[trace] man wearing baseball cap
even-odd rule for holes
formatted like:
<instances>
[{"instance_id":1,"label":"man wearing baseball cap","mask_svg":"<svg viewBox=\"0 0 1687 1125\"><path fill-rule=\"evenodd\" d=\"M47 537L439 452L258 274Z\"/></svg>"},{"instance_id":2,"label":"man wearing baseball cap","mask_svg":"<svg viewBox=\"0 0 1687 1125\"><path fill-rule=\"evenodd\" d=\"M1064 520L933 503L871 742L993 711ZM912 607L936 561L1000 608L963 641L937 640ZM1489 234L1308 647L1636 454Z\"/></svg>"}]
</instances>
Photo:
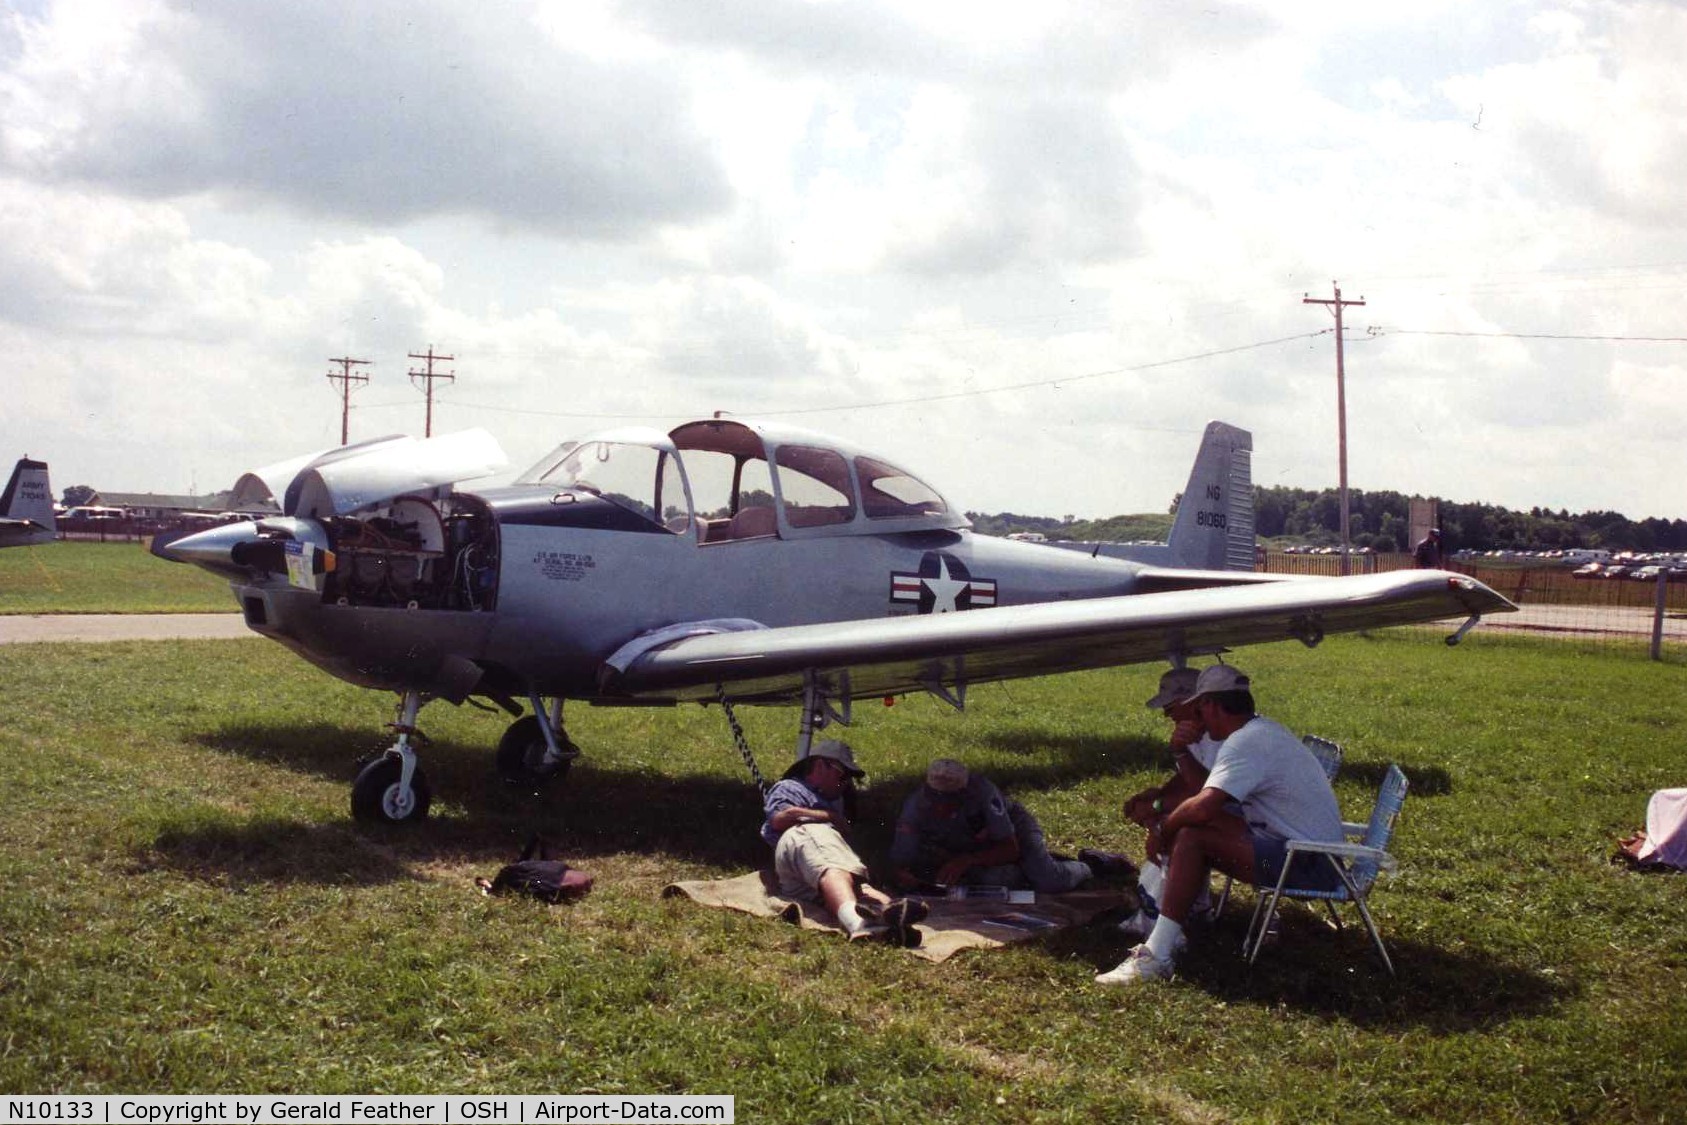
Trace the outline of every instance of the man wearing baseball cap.
<instances>
[{"instance_id":1,"label":"man wearing baseball cap","mask_svg":"<svg viewBox=\"0 0 1687 1125\"><path fill-rule=\"evenodd\" d=\"M1339 806L1321 764L1295 735L1277 723L1256 714L1249 678L1232 666L1217 664L1200 672L1192 701L1207 732L1223 744L1201 791L1160 817L1156 825L1168 858L1159 916L1146 941L1117 967L1095 979L1105 985L1125 985L1170 978L1192 904L1211 867L1252 885L1275 882L1281 873L1289 838L1336 842L1343 838ZM1315 856L1298 857L1289 874L1289 886L1324 888L1332 886L1338 876ZM1225 809L1230 801L1241 804L1241 817Z\"/></svg>"},{"instance_id":2,"label":"man wearing baseball cap","mask_svg":"<svg viewBox=\"0 0 1687 1125\"><path fill-rule=\"evenodd\" d=\"M1159 914L1158 901L1164 886L1164 850L1157 828L1160 819L1203 788L1222 745L1207 732L1198 715L1194 699L1199 672L1196 668L1173 668L1161 676L1157 693L1146 702L1147 708L1159 710L1175 725L1169 741L1175 772L1164 784L1150 787L1128 798L1124 806L1125 816L1146 829L1145 860L1138 877L1139 910L1117 927L1125 936L1145 940Z\"/></svg>"},{"instance_id":3,"label":"man wearing baseball cap","mask_svg":"<svg viewBox=\"0 0 1687 1125\"><path fill-rule=\"evenodd\" d=\"M865 773L857 767L850 746L839 740L826 739L813 744L806 756L797 760L765 794L762 837L774 850L774 865L781 896L821 902L836 916L850 939L885 936L902 945L918 945L919 935L912 925L925 915L924 904L896 902L866 882L868 869L845 838L850 826L845 800L846 790Z\"/></svg>"}]
</instances>

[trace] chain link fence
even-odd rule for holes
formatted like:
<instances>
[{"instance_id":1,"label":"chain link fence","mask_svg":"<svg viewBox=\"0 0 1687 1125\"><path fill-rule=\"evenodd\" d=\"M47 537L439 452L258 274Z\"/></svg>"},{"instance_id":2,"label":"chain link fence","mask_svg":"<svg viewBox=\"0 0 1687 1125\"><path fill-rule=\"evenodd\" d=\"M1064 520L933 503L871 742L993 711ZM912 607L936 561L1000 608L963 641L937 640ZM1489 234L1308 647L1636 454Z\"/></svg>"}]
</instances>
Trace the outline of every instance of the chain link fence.
<instances>
[{"instance_id":1,"label":"chain link fence","mask_svg":"<svg viewBox=\"0 0 1687 1125\"><path fill-rule=\"evenodd\" d=\"M1667 571L1649 579L1574 577L1569 566L1478 565L1450 560L1444 568L1474 577L1520 606L1520 612L1484 617L1479 633L1490 638L1513 636L1545 637L1625 650L1676 663L1687 663L1687 581L1670 581ZM1333 576L1341 573L1341 555L1266 551L1263 567L1266 572ZM1413 568L1412 555L1402 554L1357 554L1350 556L1350 572L1356 574Z\"/></svg>"}]
</instances>

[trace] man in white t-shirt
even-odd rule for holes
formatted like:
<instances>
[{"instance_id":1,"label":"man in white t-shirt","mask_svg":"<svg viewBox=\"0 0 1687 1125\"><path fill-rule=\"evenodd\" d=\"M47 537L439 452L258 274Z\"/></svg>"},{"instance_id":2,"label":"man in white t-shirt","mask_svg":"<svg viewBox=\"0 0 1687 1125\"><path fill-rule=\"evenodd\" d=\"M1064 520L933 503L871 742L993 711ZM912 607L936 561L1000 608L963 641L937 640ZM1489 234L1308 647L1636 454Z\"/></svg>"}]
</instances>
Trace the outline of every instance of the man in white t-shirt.
<instances>
[{"instance_id":1,"label":"man in white t-shirt","mask_svg":"<svg viewBox=\"0 0 1687 1125\"><path fill-rule=\"evenodd\" d=\"M1212 867L1248 884L1275 883L1282 870L1288 839L1336 842L1343 838L1339 806L1321 764L1299 739L1279 724L1256 714L1249 678L1234 667L1220 664L1201 671L1192 700L1205 730L1223 745L1201 791L1162 816L1156 825L1169 861L1158 916L1147 940L1116 968L1097 977L1098 983L1124 985L1141 981L1170 979L1193 901ZM1329 865L1309 856L1297 858L1288 878L1290 886L1328 888L1337 878ZM1242 806L1240 817L1225 807L1234 801Z\"/></svg>"}]
</instances>

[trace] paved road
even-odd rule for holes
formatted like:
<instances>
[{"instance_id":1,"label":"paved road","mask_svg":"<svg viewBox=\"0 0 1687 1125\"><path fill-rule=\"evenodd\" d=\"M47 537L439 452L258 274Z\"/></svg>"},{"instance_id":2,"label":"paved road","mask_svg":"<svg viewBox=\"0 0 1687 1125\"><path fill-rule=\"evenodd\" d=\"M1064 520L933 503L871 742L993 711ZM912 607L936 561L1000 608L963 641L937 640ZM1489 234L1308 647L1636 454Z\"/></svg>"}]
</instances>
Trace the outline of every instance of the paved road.
<instances>
[{"instance_id":1,"label":"paved road","mask_svg":"<svg viewBox=\"0 0 1687 1125\"><path fill-rule=\"evenodd\" d=\"M1590 636L1650 638L1653 630L1654 609L1626 606L1554 605L1524 605L1517 613L1497 614L1484 618L1481 628ZM1671 643L1687 640L1687 619L1665 615L1663 638Z\"/></svg>"},{"instance_id":2,"label":"paved road","mask_svg":"<svg viewBox=\"0 0 1687 1125\"><path fill-rule=\"evenodd\" d=\"M190 639L221 639L255 636L245 625L240 613L204 613L200 614L144 614L0 615L0 643Z\"/></svg>"}]
</instances>

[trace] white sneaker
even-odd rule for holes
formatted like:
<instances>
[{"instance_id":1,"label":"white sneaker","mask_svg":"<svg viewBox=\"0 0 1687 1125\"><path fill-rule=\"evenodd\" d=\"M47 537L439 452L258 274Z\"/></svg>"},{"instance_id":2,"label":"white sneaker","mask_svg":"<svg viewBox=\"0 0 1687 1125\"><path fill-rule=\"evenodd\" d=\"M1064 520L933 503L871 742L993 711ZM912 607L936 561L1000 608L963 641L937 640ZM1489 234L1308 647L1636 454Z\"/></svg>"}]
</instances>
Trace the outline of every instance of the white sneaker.
<instances>
[{"instance_id":1,"label":"white sneaker","mask_svg":"<svg viewBox=\"0 0 1687 1125\"><path fill-rule=\"evenodd\" d=\"M1173 976L1174 962L1154 957L1145 944L1133 950L1122 962L1111 971L1097 975L1095 979L1096 983L1109 986L1126 986L1147 981L1167 981Z\"/></svg>"}]
</instances>

